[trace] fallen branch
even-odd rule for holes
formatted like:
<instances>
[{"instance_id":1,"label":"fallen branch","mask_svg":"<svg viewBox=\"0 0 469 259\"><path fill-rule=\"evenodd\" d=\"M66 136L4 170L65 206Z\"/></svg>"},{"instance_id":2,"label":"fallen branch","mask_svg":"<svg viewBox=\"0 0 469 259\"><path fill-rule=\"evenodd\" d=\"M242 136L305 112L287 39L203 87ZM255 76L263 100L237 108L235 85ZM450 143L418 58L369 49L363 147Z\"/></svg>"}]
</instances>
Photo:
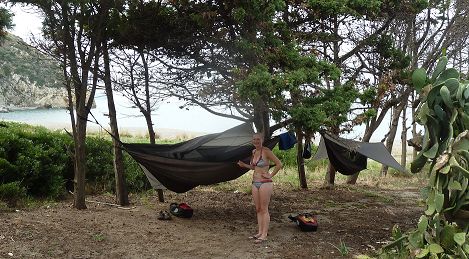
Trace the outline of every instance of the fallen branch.
<instances>
[{"instance_id":1,"label":"fallen branch","mask_svg":"<svg viewBox=\"0 0 469 259\"><path fill-rule=\"evenodd\" d=\"M123 207L122 205L109 203L103 202L93 201L89 200L85 200L85 202L101 204L105 205L118 207L120 209L128 210L136 208L136 206L130 207Z\"/></svg>"},{"instance_id":2,"label":"fallen branch","mask_svg":"<svg viewBox=\"0 0 469 259\"><path fill-rule=\"evenodd\" d=\"M86 202L93 203L101 204L106 205L112 206L121 207L121 205L117 204L108 203L104 202L93 201L89 200L85 200Z\"/></svg>"}]
</instances>

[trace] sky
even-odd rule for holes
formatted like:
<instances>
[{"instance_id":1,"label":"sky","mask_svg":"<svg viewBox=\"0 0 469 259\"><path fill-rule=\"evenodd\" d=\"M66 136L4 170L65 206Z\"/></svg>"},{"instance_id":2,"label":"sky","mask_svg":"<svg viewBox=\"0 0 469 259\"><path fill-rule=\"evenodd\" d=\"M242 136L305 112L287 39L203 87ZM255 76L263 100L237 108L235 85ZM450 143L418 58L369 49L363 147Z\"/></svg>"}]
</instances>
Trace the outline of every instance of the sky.
<instances>
[{"instance_id":1,"label":"sky","mask_svg":"<svg viewBox=\"0 0 469 259\"><path fill-rule=\"evenodd\" d=\"M42 21L32 7L23 7L16 5L12 7L8 7L9 11L10 9L14 15L13 18L13 23L16 25L10 33L20 37L26 42L30 42L31 35L35 35L36 37L40 37L41 33Z\"/></svg>"},{"instance_id":2,"label":"sky","mask_svg":"<svg viewBox=\"0 0 469 259\"><path fill-rule=\"evenodd\" d=\"M38 16L36 12L32 8L28 7L22 7L17 5L13 7L9 8L15 15L13 18L13 22L15 25L14 29L10 33L20 37L27 43L31 42L31 36L40 37L41 35L41 30L42 20ZM386 134L389 130L389 120L390 114L387 117L373 135L371 140L378 141L383 139ZM347 136L354 138L362 136L364 130L364 126L358 126L355 131ZM396 137L396 141L400 140L401 131L402 129L401 123L399 123ZM407 121L411 121L410 111L408 111ZM408 138L412 137L410 130L408 133ZM208 114L209 116L212 114Z\"/></svg>"}]
</instances>

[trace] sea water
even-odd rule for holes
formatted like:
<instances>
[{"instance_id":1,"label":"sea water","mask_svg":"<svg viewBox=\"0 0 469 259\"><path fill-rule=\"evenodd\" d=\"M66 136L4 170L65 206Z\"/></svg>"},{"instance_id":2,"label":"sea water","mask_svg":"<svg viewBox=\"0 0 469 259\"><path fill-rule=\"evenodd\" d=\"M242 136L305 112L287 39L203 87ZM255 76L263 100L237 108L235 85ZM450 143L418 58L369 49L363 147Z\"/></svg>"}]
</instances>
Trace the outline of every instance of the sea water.
<instances>
[{"instance_id":1,"label":"sea water","mask_svg":"<svg viewBox=\"0 0 469 259\"><path fill-rule=\"evenodd\" d=\"M241 121L222 117L212 114L199 107L190 107L189 110L179 108L183 103L177 100L173 100L161 103L157 109L152 112L152 120L154 128L171 129L191 132L216 133L224 131L242 123ZM0 120L12 120L24 122L47 122L70 123L70 116L68 111L64 109L22 109L7 113L0 113ZM118 126L121 127L138 127L147 128L146 121L137 108L130 108L131 104L125 97L119 96L115 96ZM95 97L96 107L90 111L99 123L106 128L109 124L107 102L106 97L102 94ZM388 120L384 121L373 135L372 139L379 141L389 132ZM364 125L355 127L353 132L344 136L354 139L358 139L364 133ZM399 123L396 140L400 139L401 126ZM89 120L93 120L93 117L89 116ZM91 121L88 125L93 125Z\"/></svg>"},{"instance_id":2,"label":"sea water","mask_svg":"<svg viewBox=\"0 0 469 259\"><path fill-rule=\"evenodd\" d=\"M182 103L177 101L166 102L162 103L156 110L152 112L152 121L155 128L161 128L197 132L214 133L221 132L238 125L242 123L241 121L222 117L214 115L198 107L192 107L188 109L179 109ZM68 110L64 109L21 109L6 113L0 113L0 120L11 120L25 122L31 121L38 122L47 122L70 123L70 116ZM116 97L117 122L119 127L147 127L145 118L141 114L137 108L130 108L130 102L123 97ZM100 124L106 128L109 124L109 118L105 115L108 114L107 101L105 96L99 96L95 98L96 108L91 109L91 112L98 122ZM93 117L89 116L89 120L94 121Z\"/></svg>"}]
</instances>

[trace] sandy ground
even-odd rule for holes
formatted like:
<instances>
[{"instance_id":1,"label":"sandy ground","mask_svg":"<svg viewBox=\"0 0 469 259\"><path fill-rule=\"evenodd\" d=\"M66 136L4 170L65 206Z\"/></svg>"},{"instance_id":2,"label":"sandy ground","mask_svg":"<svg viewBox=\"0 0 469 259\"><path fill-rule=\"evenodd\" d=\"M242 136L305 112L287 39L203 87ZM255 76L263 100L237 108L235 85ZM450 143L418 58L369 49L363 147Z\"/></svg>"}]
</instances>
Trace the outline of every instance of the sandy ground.
<instances>
[{"instance_id":1,"label":"sandy ground","mask_svg":"<svg viewBox=\"0 0 469 259\"><path fill-rule=\"evenodd\" d=\"M303 190L277 184L269 206L271 221L268 242L264 244L256 244L246 237L256 232L255 213L250 193L236 190L219 190L203 185L181 195L165 191L165 202L161 204L155 194L144 197L136 195L130 197L131 205L123 209L98 203L87 203L88 209L79 211L72 208L72 199L68 199L31 209L0 212L0 258L46 258L185 258L315 258L357 258L361 255L375 256L380 247L392 240L392 228L397 225L404 231L415 226L415 222L423 213L424 208L419 205L419 185L410 190L387 190L365 185L356 185L352 188L339 186L334 189L320 189L320 182L311 184L309 189ZM194 210L194 216L190 219L173 218L169 221L156 220L160 210L168 210L171 202L187 202ZM319 227L317 232L301 232L294 222L288 220L288 215L309 212L317 219ZM194 137L207 133L182 131L167 129L154 129L161 138L174 139L181 136ZM70 129L70 125L63 123L23 122L33 125L41 125L51 130ZM116 203L112 195L88 195L87 200L110 203ZM126 127L119 130L135 135L146 135L146 128ZM341 256L336 248L342 242L351 249L348 255ZM89 131L101 131L99 127L89 125ZM396 150L401 149L396 140Z\"/></svg>"},{"instance_id":2,"label":"sandy ground","mask_svg":"<svg viewBox=\"0 0 469 259\"><path fill-rule=\"evenodd\" d=\"M113 195L88 195L87 210L77 210L72 207L72 199L67 199L30 209L22 209L0 213L0 258L14 258L127 259L179 258L184 259L205 258L262 259L279 258L283 259L314 258L322 259L359 258L360 254L376 257L379 248L392 240L392 228L397 225L404 232L416 226L416 222L425 209L418 205L420 195L416 185L414 189L390 190L360 184L352 187L338 186L334 189L320 189L320 182L309 182L309 189L299 190L276 182L269 207L271 221L267 243L257 244L247 238L257 232L256 215L250 193L236 190L219 190L206 186L201 186L182 194L165 191L165 203L160 203L155 195L130 195L131 206L121 208L96 202L114 203ZM169 220L158 220L159 211L168 210L171 202L179 203L186 202L195 210L191 219L173 217ZM316 232L302 232L287 216L310 212L319 224ZM342 243L348 247L347 253L342 256L336 247Z\"/></svg>"}]
</instances>

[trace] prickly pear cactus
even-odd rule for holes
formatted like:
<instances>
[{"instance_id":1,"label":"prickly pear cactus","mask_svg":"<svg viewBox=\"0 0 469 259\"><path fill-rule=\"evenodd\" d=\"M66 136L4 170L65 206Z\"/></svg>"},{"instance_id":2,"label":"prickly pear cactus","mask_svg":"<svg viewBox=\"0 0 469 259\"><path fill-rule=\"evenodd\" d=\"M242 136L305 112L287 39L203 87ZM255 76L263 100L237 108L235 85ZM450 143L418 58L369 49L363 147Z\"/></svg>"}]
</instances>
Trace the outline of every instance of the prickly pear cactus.
<instances>
[{"instance_id":1,"label":"prickly pear cactus","mask_svg":"<svg viewBox=\"0 0 469 259\"><path fill-rule=\"evenodd\" d=\"M460 74L455 68L446 69L447 57L441 57L430 79L424 69L417 69L412 77L415 90L420 94L420 102L415 120L425 127L422 149L416 158L411 164L411 173L419 172L428 165L429 175L429 185L426 189L426 209L418 224L418 229L408 235L403 235L397 227L393 231L394 242L386 247L394 246L403 247L403 243L407 242L412 254L416 258L440 258L444 255L450 258L466 258L469 251L469 241L466 237L469 218L469 190L468 186L469 172L469 91L467 82L460 82Z\"/></svg>"}]
</instances>

